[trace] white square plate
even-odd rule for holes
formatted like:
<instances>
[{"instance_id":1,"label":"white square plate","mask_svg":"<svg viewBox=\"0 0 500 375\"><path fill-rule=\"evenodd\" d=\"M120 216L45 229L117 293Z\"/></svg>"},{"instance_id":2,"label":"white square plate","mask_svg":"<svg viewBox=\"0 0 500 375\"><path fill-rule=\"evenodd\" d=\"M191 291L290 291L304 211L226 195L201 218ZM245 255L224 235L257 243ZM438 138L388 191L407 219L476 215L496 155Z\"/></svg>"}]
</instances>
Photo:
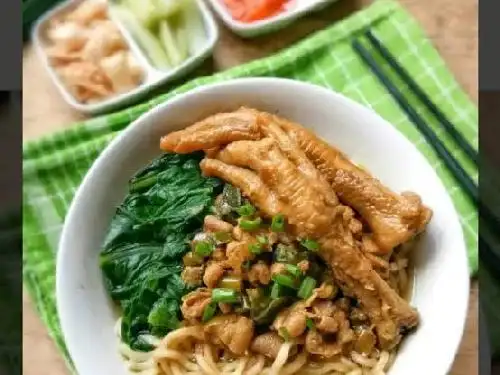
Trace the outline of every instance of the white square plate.
<instances>
[{"instance_id":1,"label":"white square plate","mask_svg":"<svg viewBox=\"0 0 500 375\"><path fill-rule=\"evenodd\" d=\"M235 33L243 37L249 38L272 32L285 27L302 16L312 11L320 9L338 0L291 0L284 11L272 17L262 20L249 23L245 23L234 19L224 4L222 0L207 0L211 6L226 25Z\"/></svg>"},{"instance_id":2,"label":"white square plate","mask_svg":"<svg viewBox=\"0 0 500 375\"><path fill-rule=\"evenodd\" d=\"M44 50L46 38L45 33L49 21L54 17L75 7L86 0L67 0L45 14L38 20L33 29L32 40L40 58L54 83L67 103L78 111L89 114L98 114L111 111L124 106L138 100L152 90L163 84L179 78L188 73L201 64L211 53L218 39L218 29L214 17L203 0L196 0L204 22L206 38L204 42L198 44L196 52L180 65L168 71L161 71L152 66L131 34L125 29L121 23L116 21L111 12L109 16L111 20L115 22L121 31L128 46L145 72L145 78L142 84L131 90L96 103L89 104L81 103L69 92L64 83L51 65L47 55Z\"/></svg>"}]
</instances>

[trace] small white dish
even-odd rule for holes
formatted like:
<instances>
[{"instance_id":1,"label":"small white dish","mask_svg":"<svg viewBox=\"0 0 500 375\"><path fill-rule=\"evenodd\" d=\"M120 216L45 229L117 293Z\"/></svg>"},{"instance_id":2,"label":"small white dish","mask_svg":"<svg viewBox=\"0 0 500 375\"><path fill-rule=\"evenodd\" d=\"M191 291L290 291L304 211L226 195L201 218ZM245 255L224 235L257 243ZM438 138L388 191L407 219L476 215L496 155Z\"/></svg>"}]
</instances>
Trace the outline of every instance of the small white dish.
<instances>
[{"instance_id":1,"label":"small white dish","mask_svg":"<svg viewBox=\"0 0 500 375\"><path fill-rule=\"evenodd\" d=\"M269 18L249 23L245 23L234 19L224 4L222 0L207 0L214 10L226 25L235 33L244 38L250 38L272 32L287 26L297 19L312 11L318 10L338 0L291 0L287 7L283 12Z\"/></svg>"},{"instance_id":2,"label":"small white dish","mask_svg":"<svg viewBox=\"0 0 500 375\"><path fill-rule=\"evenodd\" d=\"M198 44L195 53L178 66L168 71L161 71L151 65L138 44L128 31L118 22L114 18L111 11L109 17L116 23L123 35L125 40L136 59L145 72L145 78L139 86L131 90L96 103L87 104L79 102L68 90L52 66L44 50L44 33L49 21L55 16L69 10L85 0L66 0L46 13L38 20L33 29L32 40L39 56L50 76L65 101L73 108L84 113L93 115L108 112L122 107L140 99L152 90L166 83L182 77L200 65L212 52L219 37L217 24L213 15L206 4L201 0L196 1L204 22L206 38L204 42Z\"/></svg>"},{"instance_id":3,"label":"small white dish","mask_svg":"<svg viewBox=\"0 0 500 375\"><path fill-rule=\"evenodd\" d=\"M183 128L208 115L244 105L279 114L314 130L317 134L342 150L356 162L363 165L395 191L414 190L433 211L433 218L415 250L415 280L411 302L420 312L421 323L416 332L406 338L388 375L446 375L460 343L467 311L469 290L469 276L464 238L456 211L449 196L433 168L414 146L390 124L371 110L337 93L321 87L296 81L273 78L246 78L201 87L162 103L139 118L122 132L101 154L85 177L75 196L67 215L60 242L57 261L56 293L59 317L67 347L79 375L111 374L116 375L128 375L125 365L118 351L119 342L113 330L117 317L104 283L98 260L101 247L117 205L121 203L127 193L128 180L138 171L162 153L159 148L160 137L172 131Z\"/></svg>"}]
</instances>

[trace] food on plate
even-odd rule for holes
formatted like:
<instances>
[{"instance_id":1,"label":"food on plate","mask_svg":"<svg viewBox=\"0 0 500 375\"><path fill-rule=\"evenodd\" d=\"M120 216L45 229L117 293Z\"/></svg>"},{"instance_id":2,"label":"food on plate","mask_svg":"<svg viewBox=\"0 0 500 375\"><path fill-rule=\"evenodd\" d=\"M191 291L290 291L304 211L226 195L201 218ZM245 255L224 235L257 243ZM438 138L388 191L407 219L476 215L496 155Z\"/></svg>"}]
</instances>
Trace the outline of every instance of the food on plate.
<instances>
[{"instance_id":1,"label":"food on plate","mask_svg":"<svg viewBox=\"0 0 500 375\"><path fill-rule=\"evenodd\" d=\"M113 96L129 91L141 84L144 77L144 72L129 49L121 33L117 27L108 17L108 10L106 1L96 0L85 0L73 10L51 19L46 34L48 41L46 52L53 67L69 91L79 102L86 103L98 102Z\"/></svg>"},{"instance_id":2,"label":"food on plate","mask_svg":"<svg viewBox=\"0 0 500 375\"><path fill-rule=\"evenodd\" d=\"M139 44L153 66L162 70L168 70L179 65L196 52L199 41L205 38L205 31L202 17L195 0L121 0L114 2L111 6L112 12L131 34Z\"/></svg>"},{"instance_id":3,"label":"food on plate","mask_svg":"<svg viewBox=\"0 0 500 375\"><path fill-rule=\"evenodd\" d=\"M233 18L238 21L248 23L263 20L274 16L284 11L289 3L289 0L221 0Z\"/></svg>"},{"instance_id":4,"label":"food on plate","mask_svg":"<svg viewBox=\"0 0 500 375\"><path fill-rule=\"evenodd\" d=\"M101 257L101 265L112 297L123 309L117 324L117 333L122 339L120 350L132 371L145 371L149 374L315 374L386 374L404 337L419 326L419 314L407 301L412 283L410 259L415 238L424 231L433 214L415 193L396 193L356 165L345 155L300 125L271 114L248 108L241 108L232 112L214 114L182 130L170 133L160 139L160 148L166 153L131 179L129 194L114 217Z\"/></svg>"}]
</instances>

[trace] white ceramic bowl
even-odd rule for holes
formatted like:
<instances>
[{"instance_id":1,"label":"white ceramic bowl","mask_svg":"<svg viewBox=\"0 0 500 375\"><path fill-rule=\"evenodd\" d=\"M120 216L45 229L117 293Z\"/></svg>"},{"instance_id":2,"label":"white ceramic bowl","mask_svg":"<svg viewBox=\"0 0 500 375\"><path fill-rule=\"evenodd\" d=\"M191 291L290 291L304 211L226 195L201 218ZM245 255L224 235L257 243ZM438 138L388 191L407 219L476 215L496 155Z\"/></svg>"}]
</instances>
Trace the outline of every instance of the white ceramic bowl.
<instances>
[{"instance_id":1,"label":"white ceramic bowl","mask_svg":"<svg viewBox=\"0 0 500 375\"><path fill-rule=\"evenodd\" d=\"M79 102L70 92L51 65L44 49L46 44L45 31L50 20L54 17L75 7L85 0L66 0L46 13L38 20L33 29L32 39L38 55L45 67L51 79L55 84L64 100L72 107L80 112L93 115L107 112L117 109L140 99L152 90L166 83L182 77L197 67L212 53L219 36L215 19L208 7L202 0L195 0L205 25L205 36L200 36L196 41L193 54L181 64L168 71L163 71L153 67L135 39L127 29L110 12L109 18L116 23L131 51L144 71L145 75L144 81L138 86L133 89L118 95L110 97L99 102L88 104Z\"/></svg>"},{"instance_id":2,"label":"white ceramic bowl","mask_svg":"<svg viewBox=\"0 0 500 375\"><path fill-rule=\"evenodd\" d=\"M91 168L77 192L67 216L60 243L57 262L57 300L60 319L68 350L80 375L112 374L125 375L126 371L117 349L118 341L113 331L115 320L112 303L106 291L98 261L101 245L116 207L127 193L127 182L132 175L160 154L159 140L162 135L181 128L215 112L232 109L245 105L280 114L311 128L318 134L347 153L353 160L365 166L386 184L396 191L411 190L417 192L435 213L415 252L416 279L411 302L421 313L421 324L415 334L410 335L404 342L389 375L445 375L453 360L462 335L468 302L469 278L464 240L455 209L444 187L432 168L414 146L390 124L369 109L325 88L289 80L270 78L251 78L236 80L195 89L158 106L139 118L125 130L106 148Z\"/></svg>"},{"instance_id":3,"label":"white ceramic bowl","mask_svg":"<svg viewBox=\"0 0 500 375\"><path fill-rule=\"evenodd\" d=\"M223 2L223 0L207 0L211 6L227 27L231 29L235 33L243 37L248 38L257 36L272 32L285 27L304 15L312 11L318 10L338 0L290 0L284 11L276 15L263 20L256 21L251 23L244 23L233 18Z\"/></svg>"}]
</instances>

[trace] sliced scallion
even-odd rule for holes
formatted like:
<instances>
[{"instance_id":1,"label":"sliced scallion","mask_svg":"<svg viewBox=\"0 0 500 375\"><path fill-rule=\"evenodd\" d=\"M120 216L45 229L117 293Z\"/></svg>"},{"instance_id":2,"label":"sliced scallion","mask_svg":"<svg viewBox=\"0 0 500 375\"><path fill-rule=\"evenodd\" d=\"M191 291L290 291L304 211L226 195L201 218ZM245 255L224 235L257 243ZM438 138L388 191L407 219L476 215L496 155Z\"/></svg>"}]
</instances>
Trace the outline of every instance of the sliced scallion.
<instances>
[{"instance_id":1,"label":"sliced scallion","mask_svg":"<svg viewBox=\"0 0 500 375\"><path fill-rule=\"evenodd\" d=\"M273 299L276 299L280 297L282 293L282 288L278 283L274 283L271 289L270 297Z\"/></svg>"},{"instance_id":2,"label":"sliced scallion","mask_svg":"<svg viewBox=\"0 0 500 375\"><path fill-rule=\"evenodd\" d=\"M295 280L291 277L287 275L279 274L274 274L272 277L273 281L277 283L282 286L288 287L293 289L297 289L297 284Z\"/></svg>"},{"instance_id":3,"label":"sliced scallion","mask_svg":"<svg viewBox=\"0 0 500 375\"><path fill-rule=\"evenodd\" d=\"M307 249L314 252L319 250L319 244L317 241L309 239L305 239L301 241L301 245Z\"/></svg>"},{"instance_id":4,"label":"sliced scallion","mask_svg":"<svg viewBox=\"0 0 500 375\"><path fill-rule=\"evenodd\" d=\"M311 330L315 329L315 325L313 320L311 318L307 318L306 321L306 326Z\"/></svg>"},{"instance_id":5,"label":"sliced scallion","mask_svg":"<svg viewBox=\"0 0 500 375\"><path fill-rule=\"evenodd\" d=\"M234 303L239 302L240 298L238 292L232 289L224 288L217 288L212 290L212 301L218 303Z\"/></svg>"},{"instance_id":6,"label":"sliced scallion","mask_svg":"<svg viewBox=\"0 0 500 375\"><path fill-rule=\"evenodd\" d=\"M262 252L262 248L261 244L257 243L253 243L248 245L248 248L251 253L257 255L261 253Z\"/></svg>"},{"instance_id":7,"label":"sliced scallion","mask_svg":"<svg viewBox=\"0 0 500 375\"><path fill-rule=\"evenodd\" d=\"M236 210L239 215L245 217L252 216L256 211L254 207L250 204L247 203L237 208Z\"/></svg>"},{"instance_id":8,"label":"sliced scallion","mask_svg":"<svg viewBox=\"0 0 500 375\"><path fill-rule=\"evenodd\" d=\"M200 241L195 244L195 253L200 256L208 256L212 253L214 249L214 245L211 242L207 241Z\"/></svg>"},{"instance_id":9,"label":"sliced scallion","mask_svg":"<svg viewBox=\"0 0 500 375\"><path fill-rule=\"evenodd\" d=\"M205 322L210 321L208 320L212 319L216 312L217 308L217 304L213 302L210 302L205 308L203 312L202 321Z\"/></svg>"},{"instance_id":10,"label":"sliced scallion","mask_svg":"<svg viewBox=\"0 0 500 375\"><path fill-rule=\"evenodd\" d=\"M292 275L296 277L298 277L302 276L302 272L301 271L297 266L290 264L286 264L285 267L287 271L288 272Z\"/></svg>"},{"instance_id":11,"label":"sliced scallion","mask_svg":"<svg viewBox=\"0 0 500 375\"><path fill-rule=\"evenodd\" d=\"M285 229L285 219L284 215L280 214L278 214L272 218L271 226L271 230L274 232L283 232Z\"/></svg>"},{"instance_id":12,"label":"sliced scallion","mask_svg":"<svg viewBox=\"0 0 500 375\"><path fill-rule=\"evenodd\" d=\"M248 231L254 231L260 228L262 221L263 220L259 217L253 220L241 219L239 223L239 225L243 230Z\"/></svg>"},{"instance_id":13,"label":"sliced scallion","mask_svg":"<svg viewBox=\"0 0 500 375\"><path fill-rule=\"evenodd\" d=\"M268 245L269 242L267 236L263 235L258 235L256 238L259 244L260 243L262 245Z\"/></svg>"},{"instance_id":14,"label":"sliced scallion","mask_svg":"<svg viewBox=\"0 0 500 375\"><path fill-rule=\"evenodd\" d=\"M315 288L316 284L316 280L309 276L302 281L302 282L299 288L297 295L300 298L305 299L309 298L312 294L314 288Z\"/></svg>"}]
</instances>

